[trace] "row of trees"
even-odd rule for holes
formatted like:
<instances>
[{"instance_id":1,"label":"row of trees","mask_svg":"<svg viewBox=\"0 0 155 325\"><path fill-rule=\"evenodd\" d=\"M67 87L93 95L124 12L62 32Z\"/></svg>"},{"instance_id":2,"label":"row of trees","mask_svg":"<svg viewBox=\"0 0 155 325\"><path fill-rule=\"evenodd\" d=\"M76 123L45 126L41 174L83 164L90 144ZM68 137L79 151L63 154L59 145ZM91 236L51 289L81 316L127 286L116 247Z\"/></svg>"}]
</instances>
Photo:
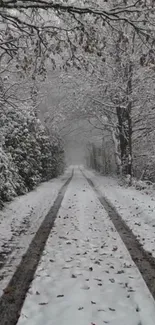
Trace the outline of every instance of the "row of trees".
<instances>
[{"instance_id":1,"label":"row of trees","mask_svg":"<svg viewBox=\"0 0 155 325\"><path fill-rule=\"evenodd\" d=\"M155 37L153 24L151 23L155 13L154 3L150 1L137 2L138 9L134 13L134 20L139 23L139 30L132 28L130 24L122 23L113 23L112 28L106 25L102 29L102 46L104 38L104 51L98 53L98 60L93 56L87 58L92 69L92 74L90 79L85 81L87 84L81 92L82 102L75 111L71 111L73 117L87 119L94 128L102 131L103 140L107 138L110 134L111 139L108 144L107 140L99 147L93 141L89 146L89 157L87 157L87 161L91 162L92 167L99 168L101 165L101 156L102 158L102 168L110 160L109 147L113 141L113 153L118 173L122 175L130 175L130 182L133 175L141 179L148 179L155 182L154 159L154 144L155 136L154 125L155 121L154 106L155 55ZM100 27L96 24L95 28L98 33L98 40L101 36L101 32L97 29ZM117 7L121 2L115 1ZM141 4L144 8L141 11ZM142 15L143 19L138 18ZM140 30L143 31L140 35Z\"/></svg>"},{"instance_id":2,"label":"row of trees","mask_svg":"<svg viewBox=\"0 0 155 325\"><path fill-rule=\"evenodd\" d=\"M0 74L1 82L0 86L1 142L1 165L0 172L3 180L0 193L1 201L7 200L12 196L30 189L40 181L56 175L61 168L63 157L62 142L57 134L64 134L64 128L60 122L82 119L87 120L90 125L102 133L102 148L98 148L88 139L90 157L99 157L100 163L96 165L97 158L86 159L97 169L104 159L103 172L109 172L112 168L110 162L115 160L115 165L118 173L132 175L154 179L154 155L152 147L154 139L154 87L155 65L154 46L155 42L154 23L155 14L154 1L150 0L137 0L82 1L62 0L57 3L49 0L26 1L10 0L2 0L0 4ZM57 106L50 112L51 104L47 108L49 113L44 120L45 127L43 127L38 119L39 84L47 78L49 65L54 69L58 66L62 69L63 73L69 71L70 76L77 81L74 91L69 91L69 98L66 92ZM23 85L21 93L14 85L19 82ZM7 90L4 85L9 76L9 85ZM78 77L83 86L79 88ZM149 161L146 159L149 147ZM75 76L74 67L78 72ZM43 106L44 99L40 101ZM55 120L57 125L55 129Z\"/></svg>"},{"instance_id":3,"label":"row of trees","mask_svg":"<svg viewBox=\"0 0 155 325\"><path fill-rule=\"evenodd\" d=\"M85 143L86 151L92 156L98 156L95 159L97 163L96 167L93 159L92 166L105 173L116 172L122 175L128 175L155 181L154 162L154 125L155 121L154 106L154 80L155 74L153 60L150 64L150 50L143 45L147 55L146 64L141 66L141 56L138 52L133 55L132 72L128 78L124 77L125 69L125 64L122 62L118 68L115 64L115 57L114 53L111 49L115 43L119 34L109 37L110 46L106 48L104 64L95 63L96 69L93 74L82 70L78 72L74 69L70 69L66 72L53 73L53 75L49 74L47 81L48 85L53 84L53 91L52 96L48 95L48 103L54 96L57 113L55 108L54 115L59 115L59 130L63 137L70 138L77 133L76 139ZM128 81L132 82L132 91L128 95ZM90 130L96 130L98 137L93 138ZM127 49L122 53L122 61L126 59ZM86 121L85 125L79 127L78 120ZM90 167L91 157L86 157ZM48 112L52 121L53 117L52 112ZM87 130L87 125L91 127ZM47 122L51 123L49 118Z\"/></svg>"},{"instance_id":4,"label":"row of trees","mask_svg":"<svg viewBox=\"0 0 155 325\"><path fill-rule=\"evenodd\" d=\"M8 201L17 195L23 194L31 190L42 181L45 181L57 176L63 170L64 154L62 142L59 136L55 133L49 135L44 127L36 116L32 107L25 106L21 104L19 107L12 107L7 105L0 108L0 133L1 137L0 156L0 203L2 207L3 202Z\"/></svg>"},{"instance_id":5,"label":"row of trees","mask_svg":"<svg viewBox=\"0 0 155 325\"><path fill-rule=\"evenodd\" d=\"M106 57L106 71L103 69L104 94L97 101L98 107L102 107L101 109L106 117L103 123L100 114L99 119L101 120L100 124L103 129L108 128L113 140L113 144L115 157L118 173L131 176L133 175L140 178L146 178L155 181L154 162L154 148L153 144L155 139L154 121L155 123L154 104L154 97L155 59L154 44L149 48L146 43L142 43L133 30L123 27L121 32L117 34L113 33L111 35L109 50Z\"/></svg>"}]
</instances>

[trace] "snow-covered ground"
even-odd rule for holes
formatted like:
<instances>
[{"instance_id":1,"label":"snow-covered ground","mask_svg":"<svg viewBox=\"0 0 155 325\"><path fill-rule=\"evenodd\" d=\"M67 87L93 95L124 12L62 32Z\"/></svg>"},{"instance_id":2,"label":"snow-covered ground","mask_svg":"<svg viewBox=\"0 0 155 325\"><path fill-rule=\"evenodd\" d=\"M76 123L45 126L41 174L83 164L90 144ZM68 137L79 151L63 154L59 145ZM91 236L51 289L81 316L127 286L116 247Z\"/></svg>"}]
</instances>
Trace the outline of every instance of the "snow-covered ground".
<instances>
[{"instance_id":1,"label":"snow-covered ground","mask_svg":"<svg viewBox=\"0 0 155 325\"><path fill-rule=\"evenodd\" d=\"M131 187L126 188L118 184L118 180L113 178L102 176L94 172L83 169L86 176L92 180L96 188L114 205L121 216L125 221L143 246L145 250L150 251L155 258L155 191L150 192L148 196L144 191L139 191Z\"/></svg>"},{"instance_id":2,"label":"snow-covered ground","mask_svg":"<svg viewBox=\"0 0 155 325\"><path fill-rule=\"evenodd\" d=\"M73 178L67 190L52 231L47 242L40 262L35 274L34 279L28 293L19 318L18 325L97 325L105 324L114 325L155 325L155 303L138 270L132 260L119 235L116 231L106 212L98 200L94 192L79 170L76 170Z\"/></svg>"},{"instance_id":3,"label":"snow-covered ground","mask_svg":"<svg viewBox=\"0 0 155 325\"><path fill-rule=\"evenodd\" d=\"M69 176L71 175L71 169L68 169L63 176L57 179L54 179L48 182L44 182L33 191L27 194L17 198L13 202L6 204L4 209L0 213L0 254L5 257L7 253L11 252L6 259L6 263L5 267L0 270L0 295L2 294L3 290L14 272L16 267L20 262L21 258L26 251L31 241L39 227L44 218L53 204L61 187Z\"/></svg>"}]
</instances>

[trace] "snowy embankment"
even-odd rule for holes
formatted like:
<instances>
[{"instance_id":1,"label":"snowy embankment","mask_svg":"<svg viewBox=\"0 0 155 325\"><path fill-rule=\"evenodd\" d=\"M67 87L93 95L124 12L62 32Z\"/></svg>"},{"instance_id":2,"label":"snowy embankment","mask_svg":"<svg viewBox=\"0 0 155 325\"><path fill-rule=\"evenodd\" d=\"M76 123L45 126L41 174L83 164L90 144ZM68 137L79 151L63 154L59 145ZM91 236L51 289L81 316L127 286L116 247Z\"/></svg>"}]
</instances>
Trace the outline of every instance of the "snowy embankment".
<instances>
[{"instance_id":1,"label":"snowy embankment","mask_svg":"<svg viewBox=\"0 0 155 325\"><path fill-rule=\"evenodd\" d=\"M117 233L105 210L97 198L94 192L80 172L76 170L73 178L67 190L56 220L55 225L47 242L42 257L35 274L34 279L27 295L21 314L18 325L40 325L44 324L49 325L99 325L103 324L116 325L154 325L155 315L155 305L153 299L138 270L132 260L118 233Z\"/></svg>"},{"instance_id":2,"label":"snowy embankment","mask_svg":"<svg viewBox=\"0 0 155 325\"><path fill-rule=\"evenodd\" d=\"M34 190L27 194L17 198L12 202L8 204L5 204L5 208L0 212L0 263L6 265L0 269L0 295L2 294L3 290L7 284L14 272L17 266L20 262L21 258L26 251L29 245L37 231L44 218L53 204L56 198L61 187L69 176L71 175L71 169L68 169L63 176L59 177L58 179L54 179L48 182L44 182Z\"/></svg>"},{"instance_id":3,"label":"snowy embankment","mask_svg":"<svg viewBox=\"0 0 155 325\"><path fill-rule=\"evenodd\" d=\"M86 176L92 180L95 186L108 200L113 205L132 231L137 238L143 246L145 250L151 253L155 258L155 191L150 192L148 196L144 191L139 191L132 187L126 188L119 185L117 179L112 178L99 175L99 174L83 169Z\"/></svg>"}]
</instances>

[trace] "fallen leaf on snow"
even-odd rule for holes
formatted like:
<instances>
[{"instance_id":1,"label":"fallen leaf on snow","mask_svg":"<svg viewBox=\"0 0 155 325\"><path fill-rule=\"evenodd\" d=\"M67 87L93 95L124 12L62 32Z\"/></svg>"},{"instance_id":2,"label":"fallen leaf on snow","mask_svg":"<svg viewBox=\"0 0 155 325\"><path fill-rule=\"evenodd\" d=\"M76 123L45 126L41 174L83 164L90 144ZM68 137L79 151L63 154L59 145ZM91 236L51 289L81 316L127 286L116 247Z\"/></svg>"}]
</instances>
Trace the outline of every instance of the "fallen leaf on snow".
<instances>
[{"instance_id":1,"label":"fallen leaf on snow","mask_svg":"<svg viewBox=\"0 0 155 325\"><path fill-rule=\"evenodd\" d=\"M115 311L115 309L110 307L109 308L110 311Z\"/></svg>"},{"instance_id":2,"label":"fallen leaf on snow","mask_svg":"<svg viewBox=\"0 0 155 325\"><path fill-rule=\"evenodd\" d=\"M113 247L112 251L117 251L118 247L116 246L114 247Z\"/></svg>"},{"instance_id":3,"label":"fallen leaf on snow","mask_svg":"<svg viewBox=\"0 0 155 325\"><path fill-rule=\"evenodd\" d=\"M106 311L104 309L98 309L98 312Z\"/></svg>"},{"instance_id":4,"label":"fallen leaf on snow","mask_svg":"<svg viewBox=\"0 0 155 325\"><path fill-rule=\"evenodd\" d=\"M122 270L121 270L117 272L117 274L121 274L125 272Z\"/></svg>"}]
</instances>

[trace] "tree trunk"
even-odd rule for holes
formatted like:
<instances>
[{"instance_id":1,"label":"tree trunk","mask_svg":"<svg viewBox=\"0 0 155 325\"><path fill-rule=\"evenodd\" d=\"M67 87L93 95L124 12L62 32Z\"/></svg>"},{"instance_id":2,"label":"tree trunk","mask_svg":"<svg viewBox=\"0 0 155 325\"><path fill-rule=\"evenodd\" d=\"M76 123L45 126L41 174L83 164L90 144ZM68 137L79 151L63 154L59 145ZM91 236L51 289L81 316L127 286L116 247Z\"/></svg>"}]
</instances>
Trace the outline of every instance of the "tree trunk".
<instances>
[{"instance_id":1,"label":"tree trunk","mask_svg":"<svg viewBox=\"0 0 155 325\"><path fill-rule=\"evenodd\" d=\"M122 165L121 161L120 152L119 148L120 142L116 133L117 133L117 130L112 127L111 130L112 137L114 145L114 147L115 161L117 169L117 173L118 175L122 175Z\"/></svg>"},{"instance_id":2,"label":"tree trunk","mask_svg":"<svg viewBox=\"0 0 155 325\"><path fill-rule=\"evenodd\" d=\"M122 173L125 175L130 175L130 183L131 185L132 173L132 115L131 117L132 109L132 103L131 99L132 89L132 64L130 61L127 65L125 73L126 81L127 79L126 98L127 105L128 106L124 107L117 106L116 110L118 122L119 137L120 145L121 159L122 169Z\"/></svg>"},{"instance_id":3,"label":"tree trunk","mask_svg":"<svg viewBox=\"0 0 155 325\"><path fill-rule=\"evenodd\" d=\"M132 103L131 99L132 89L132 63L130 60L128 68L128 76L127 91L128 103L127 110L128 128L128 173L130 176L130 184L131 186L132 178L132 115L131 117L132 111Z\"/></svg>"}]
</instances>

